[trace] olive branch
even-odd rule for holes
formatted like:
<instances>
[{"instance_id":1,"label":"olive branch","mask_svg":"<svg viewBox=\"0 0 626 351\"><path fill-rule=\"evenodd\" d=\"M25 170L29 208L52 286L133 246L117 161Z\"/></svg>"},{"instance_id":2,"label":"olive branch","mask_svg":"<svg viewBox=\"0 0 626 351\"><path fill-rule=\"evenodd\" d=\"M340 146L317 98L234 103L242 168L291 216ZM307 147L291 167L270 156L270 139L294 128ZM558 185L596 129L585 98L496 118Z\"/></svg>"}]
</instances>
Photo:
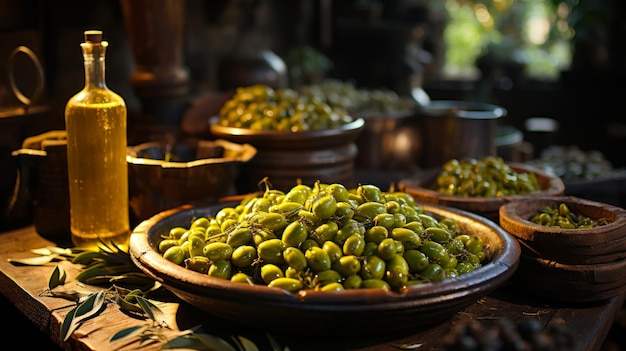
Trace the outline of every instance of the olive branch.
<instances>
[{"instance_id":1,"label":"olive branch","mask_svg":"<svg viewBox=\"0 0 626 351\"><path fill-rule=\"evenodd\" d=\"M144 319L148 322L144 325L129 327L116 332L109 340L110 343L119 342L135 342L138 338L141 344L161 342L161 349L175 349L235 351L259 351L257 345L248 338L241 336L231 336L231 341L205 333L200 326L181 331L172 330L165 321L163 311L147 297L161 290L161 284L140 271L132 261L128 252L114 245L102 243L97 250L78 248L64 248L49 246L30 250L37 256L7 260L15 266L43 266L53 262L67 261L84 266L75 278L80 283L107 288L96 292L90 291L66 290L58 288L66 283L67 274L61 265L56 265L51 273L47 287L39 296L61 298L77 303L66 315L60 329L60 340L67 341L75 330L85 321L95 317L104 311L107 304L114 303L130 318ZM289 351L289 347L281 348L272 336L266 334L273 351Z\"/></svg>"}]
</instances>

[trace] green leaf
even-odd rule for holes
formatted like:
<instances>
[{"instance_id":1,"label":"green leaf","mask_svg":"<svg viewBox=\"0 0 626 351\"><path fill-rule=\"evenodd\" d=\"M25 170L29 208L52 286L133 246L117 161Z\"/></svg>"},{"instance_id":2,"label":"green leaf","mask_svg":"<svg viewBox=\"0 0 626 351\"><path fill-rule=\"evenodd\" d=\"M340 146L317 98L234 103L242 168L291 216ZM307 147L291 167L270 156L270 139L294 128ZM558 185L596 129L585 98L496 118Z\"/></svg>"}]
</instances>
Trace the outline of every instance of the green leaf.
<instances>
[{"instance_id":1,"label":"green leaf","mask_svg":"<svg viewBox=\"0 0 626 351\"><path fill-rule=\"evenodd\" d=\"M126 339L137 336L143 333L149 327L143 326L133 326L135 327L130 327L119 331L112 336L110 340L110 342L114 342L119 340Z\"/></svg>"},{"instance_id":2,"label":"green leaf","mask_svg":"<svg viewBox=\"0 0 626 351\"><path fill-rule=\"evenodd\" d=\"M49 280L48 286L50 290L54 289L57 286L65 284L66 278L66 273L62 267L58 265L54 268L54 269L51 276Z\"/></svg>"},{"instance_id":3,"label":"green leaf","mask_svg":"<svg viewBox=\"0 0 626 351\"><path fill-rule=\"evenodd\" d=\"M79 326L81 322L97 314L101 309L106 299L103 291L100 291L91 295L84 301L71 310L66 316L61 327L60 336L63 341L66 341Z\"/></svg>"},{"instance_id":4,"label":"green leaf","mask_svg":"<svg viewBox=\"0 0 626 351\"><path fill-rule=\"evenodd\" d=\"M287 351L290 349L287 347L283 350L277 342L270 334L266 334L270 345L273 351Z\"/></svg>"},{"instance_id":5,"label":"green leaf","mask_svg":"<svg viewBox=\"0 0 626 351\"><path fill-rule=\"evenodd\" d=\"M137 267L133 265L108 265L104 262L100 262L81 271L76 277L77 280L84 283L88 283L89 278L99 277L103 277L109 280L111 276L115 276L126 273L131 272L135 272L137 269Z\"/></svg>"},{"instance_id":6,"label":"green leaf","mask_svg":"<svg viewBox=\"0 0 626 351\"><path fill-rule=\"evenodd\" d=\"M93 251L85 251L78 254L73 258L72 263L86 265L92 262L94 259L103 257L103 255L101 252Z\"/></svg>"},{"instance_id":7,"label":"green leaf","mask_svg":"<svg viewBox=\"0 0 626 351\"><path fill-rule=\"evenodd\" d=\"M162 349L184 349L201 350L224 351L237 351L234 347L225 340L208 334L192 334L180 336L168 341L163 345Z\"/></svg>"},{"instance_id":8,"label":"green leaf","mask_svg":"<svg viewBox=\"0 0 626 351\"><path fill-rule=\"evenodd\" d=\"M34 257L19 259L13 259L9 258L8 261L13 264L16 265L39 266L44 265L51 262L52 261L58 256L54 255L47 255L49 256L44 256Z\"/></svg>"},{"instance_id":9,"label":"green leaf","mask_svg":"<svg viewBox=\"0 0 626 351\"><path fill-rule=\"evenodd\" d=\"M237 338L240 345L243 349L245 351L259 351L259 350L255 343L251 341L251 340L247 338L242 336L238 336Z\"/></svg>"},{"instance_id":10,"label":"green leaf","mask_svg":"<svg viewBox=\"0 0 626 351\"><path fill-rule=\"evenodd\" d=\"M70 301L79 302L85 299L85 297L90 296L91 293L87 293L74 290L58 290L54 291L50 290L46 290L39 295L41 296L45 296L59 298L63 298Z\"/></svg>"},{"instance_id":11,"label":"green leaf","mask_svg":"<svg viewBox=\"0 0 626 351\"><path fill-rule=\"evenodd\" d=\"M144 297L137 295L135 298L139 305L147 316L152 320L158 323L164 322L163 313L158 307Z\"/></svg>"}]
</instances>

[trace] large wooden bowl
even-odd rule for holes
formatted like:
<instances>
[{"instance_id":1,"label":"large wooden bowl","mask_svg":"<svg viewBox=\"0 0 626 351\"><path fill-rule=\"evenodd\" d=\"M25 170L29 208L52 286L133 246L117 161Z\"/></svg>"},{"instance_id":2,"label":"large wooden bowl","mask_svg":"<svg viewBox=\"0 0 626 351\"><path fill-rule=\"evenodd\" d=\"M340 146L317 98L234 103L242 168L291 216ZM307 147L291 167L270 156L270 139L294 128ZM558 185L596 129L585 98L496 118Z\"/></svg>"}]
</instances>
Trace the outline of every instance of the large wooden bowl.
<instances>
[{"instance_id":1,"label":"large wooden bowl","mask_svg":"<svg viewBox=\"0 0 626 351\"><path fill-rule=\"evenodd\" d=\"M129 248L132 259L141 270L161 283L184 301L210 314L251 327L303 334L328 333L345 330L346 326L359 324L359 333L375 332L380 333L413 329L441 322L488 294L510 278L517 268L520 255L520 247L515 239L492 222L469 212L427 204L421 207L428 213L440 218L444 217L456 220L463 232L476 234L482 239L487 249L487 260L483 266L471 272L435 283L427 283L410 287L400 292L394 292L383 289L364 289L327 292L321 291L302 291L296 294L263 285L248 285L229 281L192 271L166 260L156 249L163 235L175 226L189 226L192 220L201 216L215 215L220 209L232 204L219 204L206 207L184 206L161 213L141 223L132 233ZM373 319L381 321L380 323L362 323Z\"/></svg>"},{"instance_id":2,"label":"large wooden bowl","mask_svg":"<svg viewBox=\"0 0 626 351\"><path fill-rule=\"evenodd\" d=\"M541 191L529 194L512 195L497 197L466 197L443 194L432 189L441 170L440 168L427 170L418 178L401 180L398 184L398 189L413 196L417 202L436 204L460 209L475 213L485 217L498 223L499 219L499 211L500 207L510 202L541 196L556 196L563 195L565 190L565 186L562 180L558 177L547 173L537 168L520 163L507 163L512 170L519 173L534 173L541 188Z\"/></svg>"}]
</instances>

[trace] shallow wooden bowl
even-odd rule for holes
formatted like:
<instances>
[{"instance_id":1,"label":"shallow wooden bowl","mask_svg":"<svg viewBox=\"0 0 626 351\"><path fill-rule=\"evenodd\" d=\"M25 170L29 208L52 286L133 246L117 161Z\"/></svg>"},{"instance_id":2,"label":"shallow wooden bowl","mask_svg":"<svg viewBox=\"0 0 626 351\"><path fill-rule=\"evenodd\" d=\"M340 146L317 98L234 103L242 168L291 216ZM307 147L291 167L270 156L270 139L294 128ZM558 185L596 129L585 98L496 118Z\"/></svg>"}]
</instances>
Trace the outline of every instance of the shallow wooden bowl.
<instances>
[{"instance_id":1,"label":"shallow wooden bowl","mask_svg":"<svg viewBox=\"0 0 626 351\"><path fill-rule=\"evenodd\" d=\"M421 207L428 213L440 218L451 218L458 223L463 232L476 234L482 239L487 249L487 261L483 266L471 272L439 282L412 286L399 293L382 289L364 289L326 292L320 291L302 291L296 294L263 285L250 285L235 283L189 270L165 259L156 249L163 235L175 226L189 226L192 220L201 216L215 215L220 209L233 204L219 204L206 207L184 206L160 213L137 226L131 235L129 249L132 259L141 270L161 283L184 301L210 314L251 327L302 334L331 333L335 331L345 331L346 326L359 324L359 333L373 332L377 333L405 331L441 322L488 294L510 278L518 267L520 248L516 240L494 223L474 214L456 209L427 204ZM381 323L361 323L373 319L385 321Z\"/></svg>"},{"instance_id":2,"label":"shallow wooden bowl","mask_svg":"<svg viewBox=\"0 0 626 351\"><path fill-rule=\"evenodd\" d=\"M535 167L519 163L508 163L511 169L519 173L534 173L542 190L536 193L484 198L486 197L467 197L448 195L440 193L432 188L441 170L440 168L425 171L422 176L416 179L409 179L403 180L398 183L398 189L413 196L417 202L436 204L460 209L472 212L485 217L498 223L499 217L499 210L501 206L513 201L517 201L538 196L556 196L563 195L565 190L565 186L562 180L558 177L547 173Z\"/></svg>"},{"instance_id":3,"label":"shallow wooden bowl","mask_svg":"<svg viewBox=\"0 0 626 351\"><path fill-rule=\"evenodd\" d=\"M508 203L500 208L500 226L519 240L523 253L565 264L595 264L612 262L626 258L626 210L611 205L570 196L545 196ZM566 229L549 227L534 223L530 219L543 207L557 208L562 203L566 204L571 212L597 220L603 218L609 220L608 224L588 229Z\"/></svg>"},{"instance_id":4,"label":"shallow wooden bowl","mask_svg":"<svg viewBox=\"0 0 626 351\"><path fill-rule=\"evenodd\" d=\"M307 150L318 149L326 149L331 147L340 146L354 141L361 132L365 125L365 120L362 118L357 118L353 121L337 128L295 132L288 132L269 130L256 130L245 128L228 127L217 124L218 117L212 117L209 121L210 132L215 136L237 143L249 143L261 150L294 150L303 149Z\"/></svg>"}]
</instances>

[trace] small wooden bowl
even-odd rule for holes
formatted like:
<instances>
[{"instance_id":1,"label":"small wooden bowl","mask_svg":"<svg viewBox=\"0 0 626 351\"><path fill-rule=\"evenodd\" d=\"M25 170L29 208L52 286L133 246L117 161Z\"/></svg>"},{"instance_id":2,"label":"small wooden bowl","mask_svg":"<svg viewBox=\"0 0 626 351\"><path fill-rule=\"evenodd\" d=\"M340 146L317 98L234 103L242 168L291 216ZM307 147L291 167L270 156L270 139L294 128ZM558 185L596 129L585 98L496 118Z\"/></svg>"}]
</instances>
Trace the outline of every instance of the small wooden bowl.
<instances>
[{"instance_id":1,"label":"small wooden bowl","mask_svg":"<svg viewBox=\"0 0 626 351\"><path fill-rule=\"evenodd\" d=\"M511 202L539 196L559 196L564 194L565 186L562 180L558 177L547 173L535 167L519 163L508 163L511 169L519 173L534 173L541 188L539 192L528 194L513 195L497 197L466 197L449 195L443 194L433 189L433 184L435 184L437 177L441 171L440 168L428 170L418 179L409 179L403 180L398 183L398 189L413 196L416 202L436 204L460 209L475 213L485 217L498 223L499 217L499 210L501 206Z\"/></svg>"},{"instance_id":2,"label":"small wooden bowl","mask_svg":"<svg viewBox=\"0 0 626 351\"><path fill-rule=\"evenodd\" d=\"M550 197L537 197L509 203L500 208L500 226L519 240L524 254L529 254L543 259L555 261L565 264L596 264L612 262L626 258L626 210L611 205L570 196L555 196ZM596 220L606 218L610 223L598 227L587 229L565 229L549 227L534 223L530 219L542 208L547 207L556 208L562 203L567 205L571 212Z\"/></svg>"}]
</instances>

